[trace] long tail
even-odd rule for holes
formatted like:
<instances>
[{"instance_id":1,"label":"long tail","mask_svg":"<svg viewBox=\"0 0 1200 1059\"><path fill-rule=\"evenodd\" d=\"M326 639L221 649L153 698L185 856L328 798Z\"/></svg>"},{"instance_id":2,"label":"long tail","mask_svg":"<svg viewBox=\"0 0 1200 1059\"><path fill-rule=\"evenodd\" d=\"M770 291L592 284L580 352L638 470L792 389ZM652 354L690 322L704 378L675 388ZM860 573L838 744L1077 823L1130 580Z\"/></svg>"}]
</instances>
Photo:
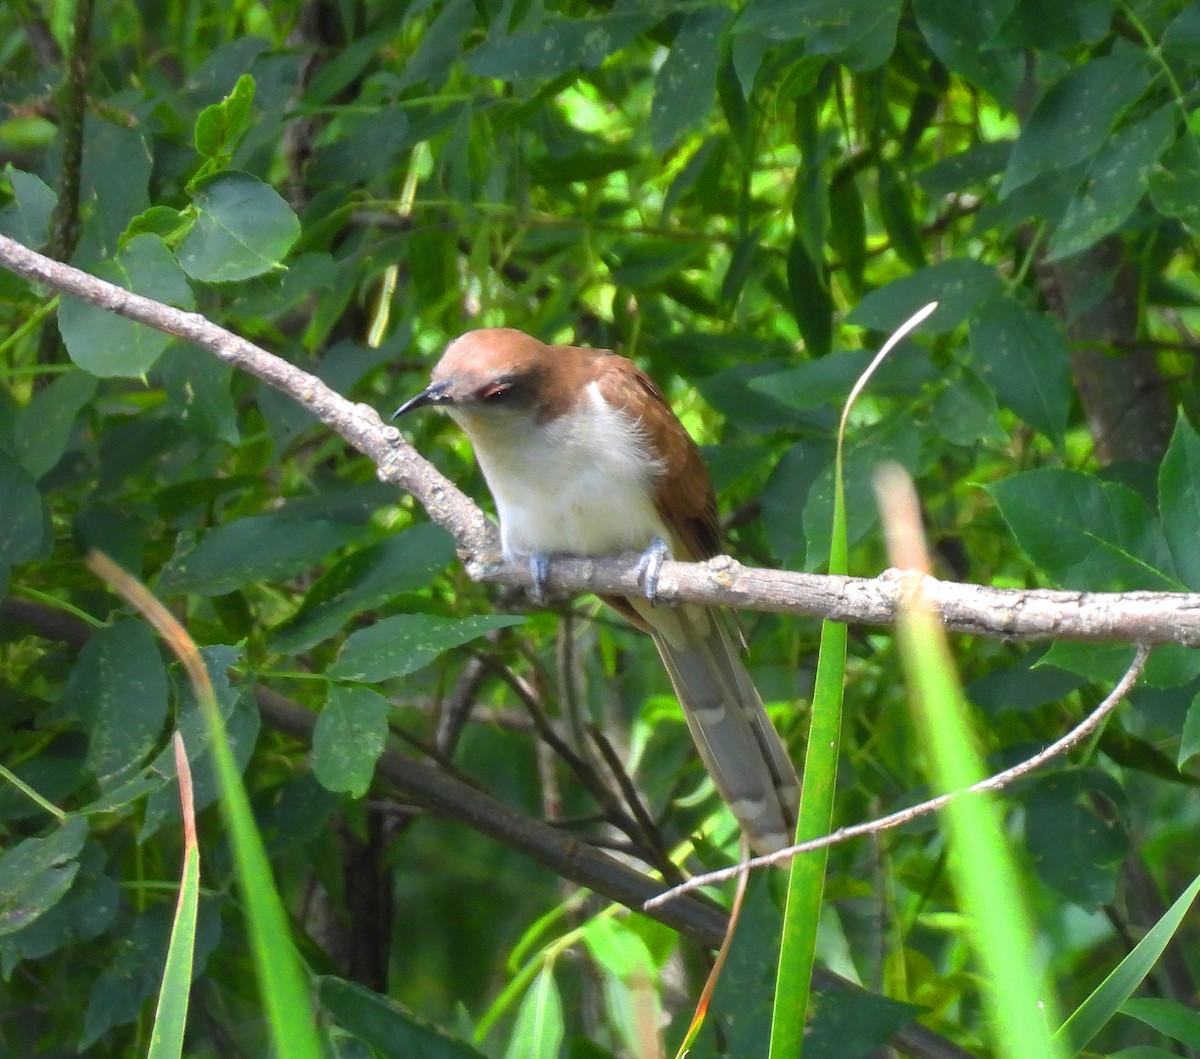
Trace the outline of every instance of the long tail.
<instances>
[{"instance_id":1,"label":"long tail","mask_svg":"<svg viewBox=\"0 0 1200 1059\"><path fill-rule=\"evenodd\" d=\"M770 852L792 844L801 781L739 656L725 620L718 611L694 605L675 607L652 607L640 600L628 599L652 637L669 674L698 751L717 788L757 852Z\"/></svg>"}]
</instances>

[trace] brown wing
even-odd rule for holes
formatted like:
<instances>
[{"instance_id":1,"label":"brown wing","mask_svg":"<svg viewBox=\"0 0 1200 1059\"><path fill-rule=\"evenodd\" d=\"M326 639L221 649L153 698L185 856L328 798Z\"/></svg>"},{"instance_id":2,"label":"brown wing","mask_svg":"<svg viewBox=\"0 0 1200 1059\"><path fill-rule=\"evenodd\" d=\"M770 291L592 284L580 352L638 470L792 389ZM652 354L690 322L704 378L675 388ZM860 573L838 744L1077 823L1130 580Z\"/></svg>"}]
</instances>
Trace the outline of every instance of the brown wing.
<instances>
[{"instance_id":1,"label":"brown wing","mask_svg":"<svg viewBox=\"0 0 1200 1059\"><path fill-rule=\"evenodd\" d=\"M670 542L675 559L697 561L719 554L721 547L716 499L708 473L698 448L653 381L629 359L605 352L600 363L597 380L602 396L614 407L624 408L640 422L654 450L662 455L667 469L658 480L655 498L656 508L674 537Z\"/></svg>"}]
</instances>

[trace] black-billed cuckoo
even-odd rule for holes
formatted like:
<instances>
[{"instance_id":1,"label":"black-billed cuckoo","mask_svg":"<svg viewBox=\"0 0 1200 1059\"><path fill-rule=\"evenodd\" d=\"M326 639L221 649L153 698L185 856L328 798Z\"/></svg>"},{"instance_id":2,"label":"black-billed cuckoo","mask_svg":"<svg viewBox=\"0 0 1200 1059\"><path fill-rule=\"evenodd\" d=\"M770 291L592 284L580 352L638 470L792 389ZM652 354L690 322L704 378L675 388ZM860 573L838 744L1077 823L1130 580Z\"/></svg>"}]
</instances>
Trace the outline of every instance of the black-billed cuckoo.
<instances>
[{"instance_id":1,"label":"black-billed cuckoo","mask_svg":"<svg viewBox=\"0 0 1200 1059\"><path fill-rule=\"evenodd\" d=\"M614 556L641 551L647 596L601 598L652 638L666 667L699 752L720 793L757 852L772 851L791 843L800 786L796 771L760 700L721 612L695 604L653 605L657 566L667 552L680 560L698 561L717 555L720 545L715 495L699 450L652 380L631 361L608 351L545 344L513 328L471 330L451 343L433 370L431 384L396 410L395 416L429 404L447 413L467 434L496 505L505 559L531 562L536 588L545 584L549 556Z\"/></svg>"}]
</instances>

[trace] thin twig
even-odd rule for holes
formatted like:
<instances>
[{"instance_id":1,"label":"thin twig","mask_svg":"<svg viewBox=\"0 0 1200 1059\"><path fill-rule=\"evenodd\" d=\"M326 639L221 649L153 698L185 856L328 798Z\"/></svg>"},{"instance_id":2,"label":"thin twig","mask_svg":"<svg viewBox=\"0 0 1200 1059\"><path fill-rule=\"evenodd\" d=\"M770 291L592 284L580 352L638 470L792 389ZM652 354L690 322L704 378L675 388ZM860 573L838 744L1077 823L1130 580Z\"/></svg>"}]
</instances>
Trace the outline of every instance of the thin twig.
<instances>
[{"instance_id":1,"label":"thin twig","mask_svg":"<svg viewBox=\"0 0 1200 1059\"><path fill-rule=\"evenodd\" d=\"M651 862L663 875L665 880L675 883L684 881L682 873L671 859L658 827L646 808L638 791L611 742L595 724L588 724L588 733L618 787L646 842L653 851Z\"/></svg>"},{"instance_id":2,"label":"thin twig","mask_svg":"<svg viewBox=\"0 0 1200 1059\"><path fill-rule=\"evenodd\" d=\"M951 800L963 794L1001 789L1074 747L1096 730L1126 695L1140 676L1149 655L1149 648L1139 644L1133 661L1113 690L1081 723L1061 738L1030 758L962 790L947 793L881 818L845 827L821 837L752 859L748 866L755 868L782 863L799 854L839 844L851 839L897 827L942 808ZM657 908L682 894L735 877L741 869L741 864L696 876L686 882L647 901L645 909Z\"/></svg>"},{"instance_id":3,"label":"thin twig","mask_svg":"<svg viewBox=\"0 0 1200 1059\"><path fill-rule=\"evenodd\" d=\"M497 660L486 655L479 655L486 665L510 687L525 707L541 740L561 758L600 807L606 819L623 833L645 854L648 861L653 859L645 848L647 840L642 836L638 822L626 812L617 798L589 761L575 751L559 733L546 715L538 698L521 678Z\"/></svg>"}]
</instances>

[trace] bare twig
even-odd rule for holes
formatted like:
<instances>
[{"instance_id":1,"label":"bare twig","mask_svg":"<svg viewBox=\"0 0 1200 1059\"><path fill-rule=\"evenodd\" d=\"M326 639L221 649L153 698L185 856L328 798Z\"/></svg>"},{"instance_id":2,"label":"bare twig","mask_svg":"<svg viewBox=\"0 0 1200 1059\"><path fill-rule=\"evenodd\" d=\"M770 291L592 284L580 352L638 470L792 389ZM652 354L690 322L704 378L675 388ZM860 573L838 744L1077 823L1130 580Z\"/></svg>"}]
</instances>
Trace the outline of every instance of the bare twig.
<instances>
[{"instance_id":1,"label":"bare twig","mask_svg":"<svg viewBox=\"0 0 1200 1059\"><path fill-rule=\"evenodd\" d=\"M638 822L626 812L618 799L592 764L566 741L548 718L537 695L520 677L497 660L486 655L477 655L487 667L508 685L526 709L542 744L548 747L565 763L602 810L606 820L627 836L648 863L656 863L651 836L644 836Z\"/></svg>"},{"instance_id":2,"label":"bare twig","mask_svg":"<svg viewBox=\"0 0 1200 1059\"><path fill-rule=\"evenodd\" d=\"M897 827L942 808L952 799L967 793L999 790L1073 748L1097 729L1128 693L1139 678L1149 654L1149 647L1139 645L1132 663L1109 695L1082 722L1061 738L1020 763L962 790L948 793L874 820L845 827L821 837L752 859L748 863L751 869L785 862L797 855ZM697 876L647 901L646 910L658 907L682 894L734 878L744 867L740 864Z\"/></svg>"},{"instance_id":3,"label":"bare twig","mask_svg":"<svg viewBox=\"0 0 1200 1059\"><path fill-rule=\"evenodd\" d=\"M83 143L92 24L94 5L93 0L82 0L76 5L61 115L63 151L61 180L51 222L49 253L52 258L68 258L77 244L79 225L79 206Z\"/></svg>"},{"instance_id":4,"label":"bare twig","mask_svg":"<svg viewBox=\"0 0 1200 1059\"><path fill-rule=\"evenodd\" d=\"M653 851L651 862L662 874L665 879L673 883L683 881L683 875L670 858L659 829L647 810L633 781L625 769L617 752L603 732L594 724L588 726L588 734L617 785L645 840Z\"/></svg>"}]
</instances>

